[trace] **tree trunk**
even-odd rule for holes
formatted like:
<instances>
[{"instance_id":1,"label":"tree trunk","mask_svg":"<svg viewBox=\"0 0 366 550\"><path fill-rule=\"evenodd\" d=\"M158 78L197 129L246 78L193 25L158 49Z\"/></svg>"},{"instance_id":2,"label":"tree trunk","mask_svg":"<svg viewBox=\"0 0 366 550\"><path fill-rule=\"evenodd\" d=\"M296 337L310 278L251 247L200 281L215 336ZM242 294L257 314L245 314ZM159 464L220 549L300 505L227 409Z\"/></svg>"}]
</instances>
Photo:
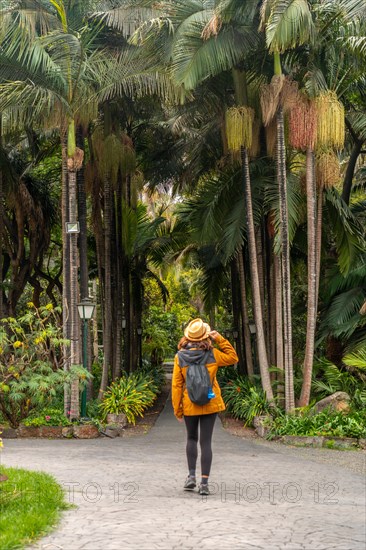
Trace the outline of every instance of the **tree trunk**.
<instances>
[{"instance_id":1,"label":"tree trunk","mask_svg":"<svg viewBox=\"0 0 366 550\"><path fill-rule=\"evenodd\" d=\"M104 261L104 313L103 336L104 358L102 377L99 395L99 399L102 399L104 393L108 385L109 376L112 363L112 299L111 266L111 245L112 223L112 189L109 174L105 176L104 187L104 248L105 252Z\"/></svg>"},{"instance_id":2,"label":"tree trunk","mask_svg":"<svg viewBox=\"0 0 366 550\"><path fill-rule=\"evenodd\" d=\"M269 345L268 347L269 351L270 365L276 365L276 310L275 303L276 289L275 278L273 246L272 240L266 231L266 254L267 290L267 322L269 337ZM273 380L277 379L275 373L273 373ZM272 380L272 373L271 378Z\"/></svg>"},{"instance_id":3,"label":"tree trunk","mask_svg":"<svg viewBox=\"0 0 366 550\"><path fill-rule=\"evenodd\" d=\"M117 190L115 194L115 220L116 228L115 232L116 246L116 282L114 290L115 294L116 310L117 308L116 314L117 320L116 324L115 369L115 378L120 378L123 364L123 331L122 327L123 311L123 279L122 274L123 270L122 249L122 181L120 180L117 185Z\"/></svg>"},{"instance_id":4,"label":"tree trunk","mask_svg":"<svg viewBox=\"0 0 366 550\"><path fill-rule=\"evenodd\" d=\"M317 283L316 264L316 194L314 168L314 152L308 149L306 156L307 213L308 245L308 291L307 314L307 326L305 354L303 368L303 383L299 402L299 406L303 407L309 404L311 388L311 384L313 365L315 337L316 317L316 287Z\"/></svg>"},{"instance_id":5,"label":"tree trunk","mask_svg":"<svg viewBox=\"0 0 366 550\"><path fill-rule=\"evenodd\" d=\"M70 359L71 365L81 365L80 334L80 320L77 305L79 300L78 269L78 257L77 234L69 234L70 256L70 306L69 306L71 325L71 332ZM76 172L70 169L68 173L69 191L69 221L73 223L77 223L77 195ZM74 379L71 385L70 414L71 419L79 418L79 386L78 379Z\"/></svg>"},{"instance_id":6,"label":"tree trunk","mask_svg":"<svg viewBox=\"0 0 366 550\"><path fill-rule=\"evenodd\" d=\"M349 204L351 192L354 174L358 158L361 152L363 144L363 140L357 140L354 144L349 160L343 183L343 188L341 197L345 201L348 206Z\"/></svg>"},{"instance_id":7,"label":"tree trunk","mask_svg":"<svg viewBox=\"0 0 366 550\"><path fill-rule=\"evenodd\" d=\"M4 207L3 202L4 202L3 179L3 174L2 167L0 161L0 319L4 318L4 305L3 282L3 246L4 224L3 209ZM2 155L2 113L0 113L0 155Z\"/></svg>"},{"instance_id":8,"label":"tree trunk","mask_svg":"<svg viewBox=\"0 0 366 550\"><path fill-rule=\"evenodd\" d=\"M231 295L234 329L237 333L236 338L234 335L234 343L238 356L237 371L239 374L248 375L245 358L243 354L244 352L243 338L242 338L244 331L241 315L241 292L237 257L230 262L231 288ZM213 323L209 326L214 327Z\"/></svg>"},{"instance_id":9,"label":"tree trunk","mask_svg":"<svg viewBox=\"0 0 366 550\"><path fill-rule=\"evenodd\" d=\"M316 252L316 281L315 304L315 320L317 317L319 297L320 276L321 262L322 238L322 231L323 209L323 186L320 184L318 192L317 207L316 230L316 246L315 244Z\"/></svg>"},{"instance_id":10,"label":"tree trunk","mask_svg":"<svg viewBox=\"0 0 366 550\"><path fill-rule=\"evenodd\" d=\"M285 379L284 372L284 347L283 336L284 332L283 319L283 310L282 287L281 262L281 257L275 254L273 256L273 262L275 285L275 310L276 332L276 367L282 371L278 376L277 395L279 399L279 404L285 407L285 390L284 383Z\"/></svg>"},{"instance_id":11,"label":"tree trunk","mask_svg":"<svg viewBox=\"0 0 366 550\"><path fill-rule=\"evenodd\" d=\"M261 376L262 387L269 401L273 401L273 393L270 381L268 360L265 339L262 311L257 259L254 222L253 217L253 212L251 194L250 174L249 170L248 153L246 149L242 146L241 151L244 190L245 194L249 250L251 271L253 306L254 317L256 326L257 345L258 353L258 358Z\"/></svg>"},{"instance_id":12,"label":"tree trunk","mask_svg":"<svg viewBox=\"0 0 366 550\"><path fill-rule=\"evenodd\" d=\"M89 290L88 283L89 285L88 267L87 244L87 205L84 174L84 167L83 165L77 173L78 203L78 215L80 227L79 240L78 238L80 262L80 293L81 299L88 298L89 296ZM77 132L77 146L84 151L84 140L82 130L82 128L78 127Z\"/></svg>"},{"instance_id":13,"label":"tree trunk","mask_svg":"<svg viewBox=\"0 0 366 550\"><path fill-rule=\"evenodd\" d=\"M253 360L251 343L251 339L249 327L249 320L247 298L246 288L245 271L243 255L242 250L240 250L237 255L238 268L240 287L241 300L240 298L243 333L244 348L245 354L247 371L249 378L252 378L254 374Z\"/></svg>"},{"instance_id":14,"label":"tree trunk","mask_svg":"<svg viewBox=\"0 0 366 550\"><path fill-rule=\"evenodd\" d=\"M286 411L291 411L295 408L293 376L292 337L291 289L290 266L290 251L288 227L287 189L286 166L286 156L285 139L283 110L281 106L277 113L277 170L279 190L280 208L280 228L282 263L283 295L284 335L285 374L286 396Z\"/></svg>"},{"instance_id":15,"label":"tree trunk","mask_svg":"<svg viewBox=\"0 0 366 550\"><path fill-rule=\"evenodd\" d=\"M69 220L69 193L68 180L67 157L67 130L64 123L61 128L62 171L62 189L61 208L62 230L62 238L63 250L62 255L63 269L62 292L62 298L63 334L63 338L70 342L71 336L71 324L70 303L71 299L70 288L70 249L69 236L66 232L66 224ZM69 415L70 408L71 404L70 399L70 388L65 384L64 393L64 415ZM63 345L64 367L65 371L70 369L70 347Z\"/></svg>"},{"instance_id":16,"label":"tree trunk","mask_svg":"<svg viewBox=\"0 0 366 550\"><path fill-rule=\"evenodd\" d=\"M266 317L265 312L265 288L264 265L263 248L262 229L260 225L255 227L256 242L257 260L258 268L258 272L260 291L262 311L262 315L264 326L265 328L265 321ZM266 337L266 343L268 347L268 341ZM265 331L266 335L267 333L266 329Z\"/></svg>"},{"instance_id":17,"label":"tree trunk","mask_svg":"<svg viewBox=\"0 0 366 550\"><path fill-rule=\"evenodd\" d=\"M131 308L130 303L131 299L130 282L130 271L128 265L127 259L125 256L124 260L123 279L124 301L124 314L126 322L126 325L124 333L124 366L127 373L131 372Z\"/></svg>"}]
</instances>

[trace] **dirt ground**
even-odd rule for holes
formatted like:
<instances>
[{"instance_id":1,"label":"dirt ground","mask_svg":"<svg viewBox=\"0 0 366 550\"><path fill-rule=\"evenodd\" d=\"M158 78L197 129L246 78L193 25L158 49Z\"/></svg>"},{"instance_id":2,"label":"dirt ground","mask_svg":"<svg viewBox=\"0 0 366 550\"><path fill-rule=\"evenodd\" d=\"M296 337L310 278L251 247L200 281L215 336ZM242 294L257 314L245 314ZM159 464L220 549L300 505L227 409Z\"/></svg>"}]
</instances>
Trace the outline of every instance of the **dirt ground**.
<instances>
[{"instance_id":1,"label":"dirt ground","mask_svg":"<svg viewBox=\"0 0 366 550\"><path fill-rule=\"evenodd\" d=\"M170 389L170 382L166 383L158 397L153 406L146 411L143 417L139 417L136 421L136 425L128 424L125 429L123 433L123 437L131 437L148 433L148 432L155 423L159 415L163 409L169 395Z\"/></svg>"},{"instance_id":2,"label":"dirt ground","mask_svg":"<svg viewBox=\"0 0 366 550\"><path fill-rule=\"evenodd\" d=\"M223 426L227 431L233 435L247 439L254 439L258 440L261 439L255 432L254 428L244 426L244 421L240 420L231 417L225 413L221 413L220 416Z\"/></svg>"}]
</instances>

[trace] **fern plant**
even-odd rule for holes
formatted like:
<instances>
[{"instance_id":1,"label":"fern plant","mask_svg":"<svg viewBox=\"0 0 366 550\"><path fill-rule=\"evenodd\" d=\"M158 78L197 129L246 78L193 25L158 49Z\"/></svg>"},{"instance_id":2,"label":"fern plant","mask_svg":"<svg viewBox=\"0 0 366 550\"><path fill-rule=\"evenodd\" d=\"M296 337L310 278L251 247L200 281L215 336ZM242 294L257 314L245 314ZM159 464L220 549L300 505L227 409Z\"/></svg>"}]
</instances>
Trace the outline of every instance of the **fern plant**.
<instances>
[{"instance_id":1,"label":"fern plant","mask_svg":"<svg viewBox=\"0 0 366 550\"><path fill-rule=\"evenodd\" d=\"M342 370L326 359L322 358L316 363L314 371L314 375L312 383L312 389L318 398L322 398L338 391L342 391L348 393L354 402L362 406L366 406L366 391L364 381L347 370ZM366 370L366 350L364 349L347 355L343 358L343 362L349 367L357 368Z\"/></svg>"},{"instance_id":2,"label":"fern plant","mask_svg":"<svg viewBox=\"0 0 366 550\"><path fill-rule=\"evenodd\" d=\"M228 382L222 389L222 395L227 407L227 409L234 417L244 421L246 426L252 424L254 417L259 415L270 414L274 412L273 406L268 403L266 396L262 388L258 385L253 384L248 378L242 377L239 376L235 379Z\"/></svg>"}]
</instances>

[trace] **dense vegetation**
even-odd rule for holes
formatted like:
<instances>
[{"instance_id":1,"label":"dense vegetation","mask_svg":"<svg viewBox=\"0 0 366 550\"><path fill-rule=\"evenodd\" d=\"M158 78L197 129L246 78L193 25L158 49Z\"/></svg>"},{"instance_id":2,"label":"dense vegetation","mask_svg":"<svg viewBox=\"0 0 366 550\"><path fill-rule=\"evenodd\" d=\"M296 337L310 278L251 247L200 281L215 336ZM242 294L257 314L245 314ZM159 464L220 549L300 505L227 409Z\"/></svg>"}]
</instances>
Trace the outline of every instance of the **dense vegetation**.
<instances>
[{"instance_id":1,"label":"dense vegetation","mask_svg":"<svg viewBox=\"0 0 366 550\"><path fill-rule=\"evenodd\" d=\"M61 400L57 386L67 381L62 407L70 419L79 417L79 391L88 382L89 397L102 398L108 388L121 388L128 372L158 366L164 358L172 358L185 322L199 314L236 342L239 358L238 373L247 391L267 408L273 399L288 412L341 388L343 383L364 404L366 301L364 144L366 140L366 7L356 0L247 0L112 0L0 0L0 319L4 319L0 345L0 407L3 416L14 424L33 410ZM82 368L82 343L77 303L92 294L98 309L89 336L90 374ZM44 328L32 324L46 308L54 320ZM79 224L80 233L66 233L68 223Z\"/></svg>"}]
</instances>

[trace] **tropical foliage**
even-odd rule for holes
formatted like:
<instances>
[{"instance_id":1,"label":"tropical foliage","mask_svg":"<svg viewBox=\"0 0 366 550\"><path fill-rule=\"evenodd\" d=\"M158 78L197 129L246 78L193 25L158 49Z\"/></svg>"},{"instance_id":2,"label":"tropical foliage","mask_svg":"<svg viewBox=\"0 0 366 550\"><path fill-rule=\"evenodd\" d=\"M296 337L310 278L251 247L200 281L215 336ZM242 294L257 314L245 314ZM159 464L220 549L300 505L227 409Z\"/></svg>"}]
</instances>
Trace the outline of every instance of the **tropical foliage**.
<instances>
[{"instance_id":1,"label":"tropical foliage","mask_svg":"<svg viewBox=\"0 0 366 550\"><path fill-rule=\"evenodd\" d=\"M309 413L302 413L294 415L278 415L269 426L269 432L268 437L288 435L305 436L327 436L342 437L365 438L366 432L366 420L365 411L354 411L346 415L339 412L324 411L316 415Z\"/></svg>"},{"instance_id":2,"label":"tropical foliage","mask_svg":"<svg viewBox=\"0 0 366 550\"><path fill-rule=\"evenodd\" d=\"M113 382L104 394L103 399L100 405L100 410L105 421L107 414L125 414L129 423L135 424L137 416L143 416L143 412L152 405L157 396L159 390L159 386L151 375L141 372L121 376L118 381Z\"/></svg>"},{"instance_id":3,"label":"tropical foliage","mask_svg":"<svg viewBox=\"0 0 366 550\"><path fill-rule=\"evenodd\" d=\"M354 0L255 1L137 0L90 1L36 0L0 1L0 319L24 317L28 300L38 308L52 302L62 330L45 383L66 372L72 382L64 394L64 413L76 419L79 415L80 376L72 377L73 370L82 360L78 301L92 295L98 306L93 325L93 356L87 368L101 375L94 381L100 401L108 390L149 362L155 365L173 354L184 324L193 316L202 315L213 327L236 334L239 375L260 380L261 390L252 385L246 388L247 399L235 413L247 419L275 402L289 412L332 389L348 386L351 393L356 391L347 376L362 380L360 362L365 336L366 291L365 278L365 173L363 153L366 139L365 48L366 13L362 2ZM23 345L13 349L10 364L2 367L4 382L0 402L5 402L13 367L25 384ZM28 413L35 398L18 393L17 403ZM339 373L339 385L330 375L329 361ZM9 332L7 347L22 339ZM80 232L66 233L67 223Z\"/></svg>"},{"instance_id":4,"label":"tropical foliage","mask_svg":"<svg viewBox=\"0 0 366 550\"><path fill-rule=\"evenodd\" d=\"M73 365L67 372L63 368L64 359L62 355L62 349L64 342L58 316L61 308L53 308L52 303L38 309L30 302L28 311L22 316L17 319L13 317L2 319L0 327L0 410L3 417L13 428L17 428L20 422L29 415L32 409L49 404L63 388L66 384L70 387L74 378L84 382L90 377L90 373L80 365Z\"/></svg>"}]
</instances>

